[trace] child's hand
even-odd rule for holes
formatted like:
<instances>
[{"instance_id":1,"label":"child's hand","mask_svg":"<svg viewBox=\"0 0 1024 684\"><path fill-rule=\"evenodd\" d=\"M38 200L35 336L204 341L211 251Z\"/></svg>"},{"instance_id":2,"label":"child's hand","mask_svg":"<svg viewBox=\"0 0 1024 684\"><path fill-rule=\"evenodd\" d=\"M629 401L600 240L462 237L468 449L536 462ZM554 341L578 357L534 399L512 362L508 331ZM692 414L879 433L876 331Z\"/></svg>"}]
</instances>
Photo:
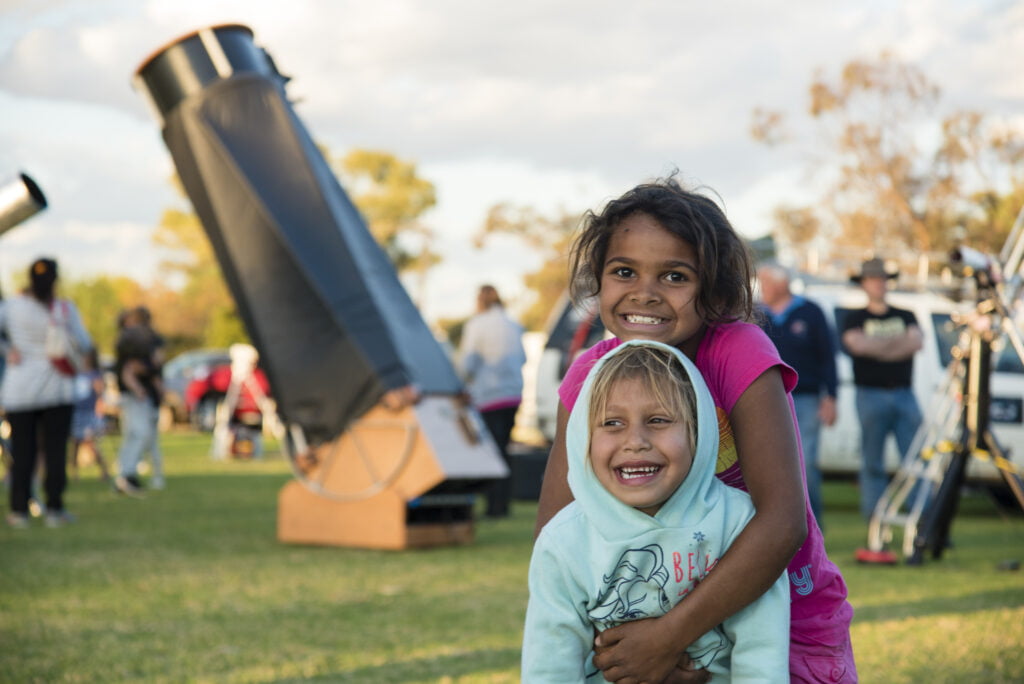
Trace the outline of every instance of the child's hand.
<instances>
[{"instance_id":1,"label":"child's hand","mask_svg":"<svg viewBox=\"0 0 1024 684\"><path fill-rule=\"evenodd\" d=\"M711 674L707 670L701 669L695 669L696 667L688 654L684 652L679 661L676 667L668 677L663 684L704 684L711 680Z\"/></svg>"},{"instance_id":2,"label":"child's hand","mask_svg":"<svg viewBox=\"0 0 1024 684\"><path fill-rule=\"evenodd\" d=\"M672 639L671 631L662 624L659 618L650 618L626 623L602 632L595 641L594 665L600 669L607 681L623 684L638 684L642 682L702 682L707 673L702 671L687 673L677 669L677 665L689 662L689 658ZM678 678L698 673L701 678L697 679Z\"/></svg>"},{"instance_id":3,"label":"child's hand","mask_svg":"<svg viewBox=\"0 0 1024 684\"><path fill-rule=\"evenodd\" d=\"M21 356L20 351L16 348L12 346L8 351L6 357L7 362L12 365L18 365L21 361Z\"/></svg>"}]
</instances>

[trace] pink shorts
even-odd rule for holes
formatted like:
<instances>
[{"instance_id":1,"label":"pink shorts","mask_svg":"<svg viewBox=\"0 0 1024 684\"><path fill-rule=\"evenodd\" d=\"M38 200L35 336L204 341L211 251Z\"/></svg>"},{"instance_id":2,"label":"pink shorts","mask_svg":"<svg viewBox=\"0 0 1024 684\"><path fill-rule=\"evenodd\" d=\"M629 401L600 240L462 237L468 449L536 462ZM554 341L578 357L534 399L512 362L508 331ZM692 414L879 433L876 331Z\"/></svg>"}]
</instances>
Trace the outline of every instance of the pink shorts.
<instances>
[{"instance_id":1,"label":"pink shorts","mask_svg":"<svg viewBox=\"0 0 1024 684\"><path fill-rule=\"evenodd\" d=\"M835 646L800 642L792 639L790 646L790 672L792 684L818 684L822 683L833 684L855 684L858 679L851 641L847 632L844 643Z\"/></svg>"}]
</instances>

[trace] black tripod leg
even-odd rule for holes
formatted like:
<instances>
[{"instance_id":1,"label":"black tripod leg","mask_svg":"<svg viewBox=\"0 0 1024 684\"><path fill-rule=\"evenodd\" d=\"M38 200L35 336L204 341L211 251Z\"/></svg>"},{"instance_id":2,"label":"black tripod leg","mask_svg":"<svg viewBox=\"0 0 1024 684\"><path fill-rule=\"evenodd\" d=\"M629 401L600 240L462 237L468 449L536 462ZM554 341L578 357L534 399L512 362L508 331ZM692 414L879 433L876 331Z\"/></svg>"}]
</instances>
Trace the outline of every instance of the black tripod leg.
<instances>
[{"instance_id":1,"label":"black tripod leg","mask_svg":"<svg viewBox=\"0 0 1024 684\"><path fill-rule=\"evenodd\" d=\"M1017 473L1005 464L1009 464L1009 459L991 431L986 431L984 435L984 442L987 448L998 468L1000 474L1017 500L1023 511L1024 509L1024 482Z\"/></svg>"},{"instance_id":2,"label":"black tripod leg","mask_svg":"<svg viewBox=\"0 0 1024 684\"><path fill-rule=\"evenodd\" d=\"M912 556L906 562L910 565L919 565L922 561L922 553L930 548L933 558L939 559L947 544L952 521L956 514L959 505L960 493L965 474L968 456L962 447L953 454L935 498L928 506L925 525L914 541L914 550Z\"/></svg>"}]
</instances>

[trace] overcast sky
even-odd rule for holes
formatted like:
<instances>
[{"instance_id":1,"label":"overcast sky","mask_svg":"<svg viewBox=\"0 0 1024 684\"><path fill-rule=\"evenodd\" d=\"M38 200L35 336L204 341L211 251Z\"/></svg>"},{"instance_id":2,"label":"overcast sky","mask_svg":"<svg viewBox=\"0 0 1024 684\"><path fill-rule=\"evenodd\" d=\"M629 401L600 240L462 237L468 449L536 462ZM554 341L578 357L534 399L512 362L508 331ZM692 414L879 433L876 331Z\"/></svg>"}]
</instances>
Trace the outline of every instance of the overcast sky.
<instances>
[{"instance_id":1,"label":"overcast sky","mask_svg":"<svg viewBox=\"0 0 1024 684\"><path fill-rule=\"evenodd\" d=\"M50 201L50 208L0 237L0 282L9 289L12 275L41 253L56 256L69 276L120 272L151 283L160 257L151 239L163 208L181 203L167 182L174 170L156 122L130 81L135 70L151 53L184 34L217 23L245 23L292 81L287 88L310 134L339 155L354 147L383 149L417 164L421 175L437 185L439 204L423 220L436 231L445 260L428 278L422 297L425 318L470 314L477 284L491 281L514 303L521 295L521 275L537 266L537 257L512 241L499 241L481 252L467 244L491 205L504 201L548 212L594 209L637 182L678 168L686 179L717 190L735 226L752 238L768 233L771 208L798 195L803 179L798 154L758 146L747 133L755 106L800 113L806 103L806 87L818 69L833 75L849 59L875 57L885 48L918 65L942 88L945 105L976 108L1020 123L1024 109L1024 3L1002 0L841 1L792 0L788 2L651 0L622 3L575 0L470 1L228 0L0 0L0 185L24 171L38 182Z\"/></svg>"}]
</instances>

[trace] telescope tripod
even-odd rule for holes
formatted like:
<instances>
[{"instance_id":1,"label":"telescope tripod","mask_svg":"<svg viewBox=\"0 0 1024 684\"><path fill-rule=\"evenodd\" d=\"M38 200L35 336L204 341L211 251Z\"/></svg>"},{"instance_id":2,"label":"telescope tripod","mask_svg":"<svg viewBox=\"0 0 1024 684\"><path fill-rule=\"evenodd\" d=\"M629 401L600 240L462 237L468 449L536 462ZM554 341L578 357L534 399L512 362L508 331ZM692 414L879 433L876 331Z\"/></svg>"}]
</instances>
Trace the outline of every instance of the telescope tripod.
<instances>
[{"instance_id":1,"label":"telescope tripod","mask_svg":"<svg viewBox=\"0 0 1024 684\"><path fill-rule=\"evenodd\" d=\"M256 378L255 373L258 354L254 346L243 344L236 344L231 346L231 378L224 399L217 405L211 454L215 459L224 460L234 449L233 443L239 440L240 432L244 431L247 438L241 452L246 457L258 457L262 455L261 434L264 424L274 436L280 436L283 431L277 414L275 402L269 398ZM233 418L241 400L243 390L246 390L255 402L260 415L259 426L233 425Z\"/></svg>"},{"instance_id":2,"label":"telescope tripod","mask_svg":"<svg viewBox=\"0 0 1024 684\"><path fill-rule=\"evenodd\" d=\"M869 526L869 555L861 560L895 563L897 558L885 548L892 540L894 526L903 526L903 553L909 565L920 565L927 550L938 560L949 543L949 532L958 508L961 490L966 478L967 465L971 458L992 462L1020 505L1024 509L1024 484L1006 449L999 442L990 425L992 345L1001 329L1006 333L1018 354L1024 360L1024 344L1003 301L992 288L983 288L980 293L991 294L980 302L975 313L967 322L959 343L952 351L954 358L948 370L943 391L929 411L931 418L918 432L899 469L876 507ZM912 499L907 514L900 511L907 499Z\"/></svg>"}]
</instances>

